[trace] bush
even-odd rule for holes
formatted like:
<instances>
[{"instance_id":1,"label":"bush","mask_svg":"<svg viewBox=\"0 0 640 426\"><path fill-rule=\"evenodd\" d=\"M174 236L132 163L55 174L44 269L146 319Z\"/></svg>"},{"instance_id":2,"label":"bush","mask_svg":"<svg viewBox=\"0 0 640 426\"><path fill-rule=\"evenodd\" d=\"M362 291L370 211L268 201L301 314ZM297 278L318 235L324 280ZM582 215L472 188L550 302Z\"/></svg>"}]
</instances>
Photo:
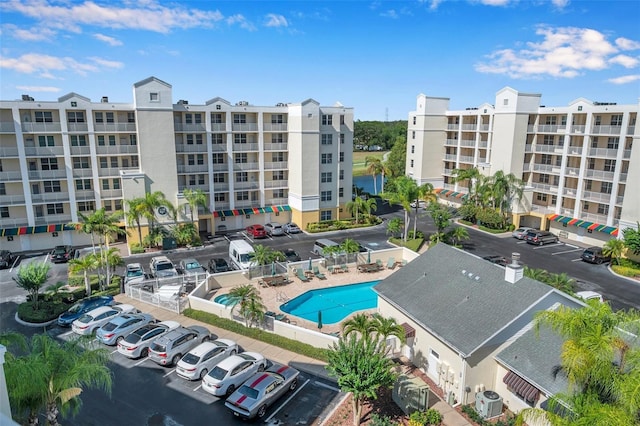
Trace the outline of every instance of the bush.
<instances>
[{"instance_id":1,"label":"bush","mask_svg":"<svg viewBox=\"0 0 640 426\"><path fill-rule=\"evenodd\" d=\"M489 208L485 208L477 212L476 217L478 223L492 229L497 229L502 228L504 222L503 218L499 212L493 209Z\"/></svg>"},{"instance_id":2,"label":"bush","mask_svg":"<svg viewBox=\"0 0 640 426\"><path fill-rule=\"evenodd\" d=\"M424 242L424 238L412 239L408 239L406 243L401 239L403 238L390 238L389 241L394 244L398 246L405 247L413 251L418 252L420 248Z\"/></svg>"},{"instance_id":3,"label":"bush","mask_svg":"<svg viewBox=\"0 0 640 426\"><path fill-rule=\"evenodd\" d=\"M442 416L440 412L435 409L429 409L426 411L415 411L410 415L409 422L409 426L417 426L440 425L442 422Z\"/></svg>"},{"instance_id":4,"label":"bush","mask_svg":"<svg viewBox=\"0 0 640 426\"><path fill-rule=\"evenodd\" d=\"M412 230L408 232L408 239L413 239L417 238L424 239L424 233L421 231L416 231L415 236L413 230Z\"/></svg>"},{"instance_id":5,"label":"bush","mask_svg":"<svg viewBox=\"0 0 640 426\"><path fill-rule=\"evenodd\" d=\"M623 276L633 278L640 276L640 269L637 269L633 267L618 265L611 265L611 269L616 273Z\"/></svg>"},{"instance_id":6,"label":"bush","mask_svg":"<svg viewBox=\"0 0 640 426\"><path fill-rule=\"evenodd\" d=\"M132 243L130 246L130 250L131 254L140 254L145 252L145 248L139 243Z\"/></svg>"},{"instance_id":7,"label":"bush","mask_svg":"<svg viewBox=\"0 0 640 426\"><path fill-rule=\"evenodd\" d=\"M23 303L18 306L17 313L19 318L24 321L31 323L44 323L56 319L59 315L67 310L71 305L62 301L53 301L43 300L39 302L39 310L33 310L33 303L29 301Z\"/></svg>"},{"instance_id":8,"label":"bush","mask_svg":"<svg viewBox=\"0 0 640 426\"><path fill-rule=\"evenodd\" d=\"M326 362L328 361L328 349L322 349L294 340L290 339L256 328L249 328L235 321L226 318L222 318L214 314L188 308L182 313L187 317L242 335L297 353Z\"/></svg>"},{"instance_id":9,"label":"bush","mask_svg":"<svg viewBox=\"0 0 640 426\"><path fill-rule=\"evenodd\" d=\"M390 417L382 415L383 416L376 414L378 413L372 413L371 416L371 421L370 425L373 426L395 426L396 424L392 421Z\"/></svg>"}]
</instances>

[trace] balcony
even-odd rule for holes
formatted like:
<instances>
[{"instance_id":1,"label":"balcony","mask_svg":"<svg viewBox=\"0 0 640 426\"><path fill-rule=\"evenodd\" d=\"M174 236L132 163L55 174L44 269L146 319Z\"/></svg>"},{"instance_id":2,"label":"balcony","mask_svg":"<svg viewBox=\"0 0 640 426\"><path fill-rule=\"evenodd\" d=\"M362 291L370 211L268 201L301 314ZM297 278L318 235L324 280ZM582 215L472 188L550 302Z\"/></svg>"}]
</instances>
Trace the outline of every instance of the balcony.
<instances>
[{"instance_id":1,"label":"balcony","mask_svg":"<svg viewBox=\"0 0 640 426\"><path fill-rule=\"evenodd\" d=\"M450 130L459 130L460 126L458 123L448 123L447 125L447 129Z\"/></svg>"},{"instance_id":2,"label":"balcony","mask_svg":"<svg viewBox=\"0 0 640 426\"><path fill-rule=\"evenodd\" d=\"M607 224L607 217L606 215L598 214L591 213L581 212L579 219L593 222L601 224Z\"/></svg>"},{"instance_id":3,"label":"balcony","mask_svg":"<svg viewBox=\"0 0 640 426\"><path fill-rule=\"evenodd\" d=\"M579 168L571 167L566 167L565 170L567 176L574 177L578 177L580 170Z\"/></svg>"},{"instance_id":4,"label":"balcony","mask_svg":"<svg viewBox=\"0 0 640 426\"><path fill-rule=\"evenodd\" d=\"M189 152L197 152L206 153L207 151L207 146L204 144L180 144L180 143L175 145L177 154L178 153Z\"/></svg>"},{"instance_id":5,"label":"balcony","mask_svg":"<svg viewBox=\"0 0 640 426\"><path fill-rule=\"evenodd\" d=\"M266 200L266 204L279 205L284 205L288 204L288 198L272 198Z\"/></svg>"},{"instance_id":6,"label":"balcony","mask_svg":"<svg viewBox=\"0 0 640 426\"><path fill-rule=\"evenodd\" d=\"M214 210L226 210L230 209L230 204L229 202L215 201L214 204Z\"/></svg>"},{"instance_id":7,"label":"balcony","mask_svg":"<svg viewBox=\"0 0 640 426\"><path fill-rule=\"evenodd\" d=\"M92 190L76 190L75 195L76 200L80 201L95 200L95 192Z\"/></svg>"},{"instance_id":8,"label":"balcony","mask_svg":"<svg viewBox=\"0 0 640 426\"><path fill-rule=\"evenodd\" d=\"M255 190L259 189L259 184L256 182L234 182L234 190Z\"/></svg>"},{"instance_id":9,"label":"balcony","mask_svg":"<svg viewBox=\"0 0 640 426\"><path fill-rule=\"evenodd\" d=\"M461 140L460 141L460 146L463 147L475 147L475 140L471 139L463 139Z\"/></svg>"},{"instance_id":10,"label":"balcony","mask_svg":"<svg viewBox=\"0 0 640 426\"><path fill-rule=\"evenodd\" d=\"M94 133L110 133L119 132L136 133L136 123L94 123Z\"/></svg>"},{"instance_id":11,"label":"balcony","mask_svg":"<svg viewBox=\"0 0 640 426\"><path fill-rule=\"evenodd\" d=\"M64 150L62 146L33 147L29 147L25 146L25 152L26 156L43 156L45 157L60 156L64 155Z\"/></svg>"},{"instance_id":12,"label":"balcony","mask_svg":"<svg viewBox=\"0 0 640 426\"><path fill-rule=\"evenodd\" d=\"M228 171L228 164L226 163L213 163L212 166L212 170L215 171Z\"/></svg>"},{"instance_id":13,"label":"balcony","mask_svg":"<svg viewBox=\"0 0 640 426\"><path fill-rule=\"evenodd\" d=\"M259 168L259 163L255 162L251 162L253 163L234 163L233 166L233 170L237 171L241 171L258 170Z\"/></svg>"},{"instance_id":14,"label":"balcony","mask_svg":"<svg viewBox=\"0 0 640 426\"><path fill-rule=\"evenodd\" d=\"M633 135L635 131L635 126L628 126L627 131L627 135Z\"/></svg>"},{"instance_id":15,"label":"balcony","mask_svg":"<svg viewBox=\"0 0 640 426\"><path fill-rule=\"evenodd\" d=\"M595 134L612 134L616 135L621 133L622 128L621 126L609 125L594 125L592 128L592 133Z\"/></svg>"},{"instance_id":16,"label":"balcony","mask_svg":"<svg viewBox=\"0 0 640 426\"><path fill-rule=\"evenodd\" d=\"M488 148L488 142L486 141L480 141L478 145L479 148Z\"/></svg>"},{"instance_id":17,"label":"balcony","mask_svg":"<svg viewBox=\"0 0 640 426\"><path fill-rule=\"evenodd\" d=\"M212 144L212 151L215 152L226 152L227 150L227 144L225 143L219 144L221 143L216 143Z\"/></svg>"},{"instance_id":18,"label":"balcony","mask_svg":"<svg viewBox=\"0 0 640 426\"><path fill-rule=\"evenodd\" d=\"M458 145L458 139L446 139L445 144L446 146L450 146L457 147Z\"/></svg>"},{"instance_id":19,"label":"balcony","mask_svg":"<svg viewBox=\"0 0 640 426\"><path fill-rule=\"evenodd\" d=\"M582 154L583 147L581 146L569 146L568 151L568 155L579 156L583 155Z\"/></svg>"},{"instance_id":20,"label":"balcony","mask_svg":"<svg viewBox=\"0 0 640 426\"><path fill-rule=\"evenodd\" d=\"M174 123L174 130L177 132L185 132L202 133L206 132L205 124L203 123Z\"/></svg>"},{"instance_id":21,"label":"balcony","mask_svg":"<svg viewBox=\"0 0 640 426\"><path fill-rule=\"evenodd\" d=\"M14 157L18 157L19 155L18 148L16 147L0 147L0 156L1 158Z\"/></svg>"},{"instance_id":22,"label":"balcony","mask_svg":"<svg viewBox=\"0 0 640 426\"><path fill-rule=\"evenodd\" d=\"M286 143L265 143L264 146L264 150L267 151L287 151L288 149L288 144Z\"/></svg>"},{"instance_id":23,"label":"balcony","mask_svg":"<svg viewBox=\"0 0 640 426\"><path fill-rule=\"evenodd\" d=\"M620 173L619 176L619 181L622 182L626 182L627 180L627 173Z\"/></svg>"},{"instance_id":24,"label":"balcony","mask_svg":"<svg viewBox=\"0 0 640 426\"><path fill-rule=\"evenodd\" d=\"M444 159L446 160L453 161L457 161L457 154L445 154Z\"/></svg>"},{"instance_id":25,"label":"balcony","mask_svg":"<svg viewBox=\"0 0 640 426\"><path fill-rule=\"evenodd\" d=\"M586 173L586 177L591 177L589 178L607 181L613 181L614 177L614 172L608 171L603 171L599 170L587 169L585 175ZM625 179L626 181L626 177L625 175Z\"/></svg>"},{"instance_id":26,"label":"balcony","mask_svg":"<svg viewBox=\"0 0 640 426\"><path fill-rule=\"evenodd\" d=\"M524 152L526 153L530 153L533 152L532 144L525 144L525 148Z\"/></svg>"},{"instance_id":27,"label":"balcony","mask_svg":"<svg viewBox=\"0 0 640 426\"><path fill-rule=\"evenodd\" d=\"M123 193L122 189L110 189L108 190L101 190L100 193L100 197L103 198L121 198L123 197Z\"/></svg>"},{"instance_id":28,"label":"balcony","mask_svg":"<svg viewBox=\"0 0 640 426\"><path fill-rule=\"evenodd\" d=\"M264 123L263 126L263 131L282 132L286 132L288 128L288 123Z\"/></svg>"},{"instance_id":29,"label":"balcony","mask_svg":"<svg viewBox=\"0 0 640 426\"><path fill-rule=\"evenodd\" d=\"M214 132L226 132L226 123L211 123L211 131Z\"/></svg>"},{"instance_id":30,"label":"balcony","mask_svg":"<svg viewBox=\"0 0 640 426\"><path fill-rule=\"evenodd\" d=\"M459 158L459 162L462 163L466 163L473 164L474 162L474 157L472 156L462 156L462 154Z\"/></svg>"},{"instance_id":31,"label":"balcony","mask_svg":"<svg viewBox=\"0 0 640 426\"><path fill-rule=\"evenodd\" d=\"M611 194L589 191L584 191L583 194L583 199L591 201L599 202L600 203L609 204L609 203L611 199Z\"/></svg>"},{"instance_id":32,"label":"balcony","mask_svg":"<svg viewBox=\"0 0 640 426\"><path fill-rule=\"evenodd\" d=\"M624 196L622 195L616 197L616 205L622 205L624 200Z\"/></svg>"},{"instance_id":33,"label":"balcony","mask_svg":"<svg viewBox=\"0 0 640 426\"><path fill-rule=\"evenodd\" d=\"M258 124L256 123L232 123L232 131L237 132L257 132L258 130Z\"/></svg>"},{"instance_id":34,"label":"balcony","mask_svg":"<svg viewBox=\"0 0 640 426\"><path fill-rule=\"evenodd\" d=\"M67 123L67 131L71 133L84 133L88 132L88 124L86 123Z\"/></svg>"},{"instance_id":35,"label":"balcony","mask_svg":"<svg viewBox=\"0 0 640 426\"><path fill-rule=\"evenodd\" d=\"M563 188L562 194L564 195L562 196L566 196L574 198L576 197L578 191L577 188Z\"/></svg>"},{"instance_id":36,"label":"balcony","mask_svg":"<svg viewBox=\"0 0 640 426\"><path fill-rule=\"evenodd\" d=\"M138 154L138 145L110 145L108 146L97 146L96 149L97 154L117 155L118 154Z\"/></svg>"},{"instance_id":37,"label":"balcony","mask_svg":"<svg viewBox=\"0 0 640 426\"><path fill-rule=\"evenodd\" d=\"M22 217L24 218L4 218L0 219L0 228L4 229L9 228L28 226L29 225L27 220L26 217Z\"/></svg>"},{"instance_id":38,"label":"balcony","mask_svg":"<svg viewBox=\"0 0 640 426\"><path fill-rule=\"evenodd\" d=\"M535 126L534 132L541 133L552 133L565 132L566 130L566 125L556 125L545 124L541 125Z\"/></svg>"},{"instance_id":39,"label":"balcony","mask_svg":"<svg viewBox=\"0 0 640 426\"><path fill-rule=\"evenodd\" d=\"M472 123L470 124L462 124L461 128L462 128L463 131L474 131L477 129L477 125L476 123Z\"/></svg>"},{"instance_id":40,"label":"balcony","mask_svg":"<svg viewBox=\"0 0 640 426\"><path fill-rule=\"evenodd\" d=\"M531 211L540 213L545 214L551 214L555 213L555 207L551 206L546 206L534 204L532 204L531 207Z\"/></svg>"},{"instance_id":41,"label":"balcony","mask_svg":"<svg viewBox=\"0 0 640 426\"><path fill-rule=\"evenodd\" d=\"M200 190L204 192L209 192L209 185L207 184L189 184L185 185L179 185L179 191L182 192L185 190Z\"/></svg>"},{"instance_id":42,"label":"balcony","mask_svg":"<svg viewBox=\"0 0 640 426\"><path fill-rule=\"evenodd\" d=\"M454 169L446 168L444 168L443 171L443 175L451 176L453 172Z\"/></svg>"},{"instance_id":43,"label":"balcony","mask_svg":"<svg viewBox=\"0 0 640 426\"><path fill-rule=\"evenodd\" d=\"M1 172L0 173L0 181L4 182L15 181L21 181L22 179L22 175L20 171L3 171Z\"/></svg>"},{"instance_id":44,"label":"balcony","mask_svg":"<svg viewBox=\"0 0 640 426\"><path fill-rule=\"evenodd\" d=\"M73 177L93 177L93 170L90 168L74 168L72 171Z\"/></svg>"},{"instance_id":45,"label":"balcony","mask_svg":"<svg viewBox=\"0 0 640 426\"><path fill-rule=\"evenodd\" d=\"M585 132L585 125L572 125L570 129L570 132L573 134L584 134Z\"/></svg>"},{"instance_id":46,"label":"balcony","mask_svg":"<svg viewBox=\"0 0 640 426\"><path fill-rule=\"evenodd\" d=\"M485 132L490 130L490 128L489 124L480 124L479 126L479 130Z\"/></svg>"},{"instance_id":47,"label":"balcony","mask_svg":"<svg viewBox=\"0 0 640 426\"><path fill-rule=\"evenodd\" d=\"M229 190L229 183L223 182L214 182L213 187L213 191L216 192L228 192Z\"/></svg>"},{"instance_id":48,"label":"balcony","mask_svg":"<svg viewBox=\"0 0 640 426\"><path fill-rule=\"evenodd\" d=\"M238 209L239 208L250 208L255 207L260 205L260 201L259 200L247 201L249 200L244 200L242 201L236 201L235 204L234 208Z\"/></svg>"},{"instance_id":49,"label":"balcony","mask_svg":"<svg viewBox=\"0 0 640 426\"><path fill-rule=\"evenodd\" d=\"M0 122L0 133L15 133L15 128L14 123L13 121L3 122Z\"/></svg>"},{"instance_id":50,"label":"balcony","mask_svg":"<svg viewBox=\"0 0 640 426\"><path fill-rule=\"evenodd\" d=\"M543 172L548 173L552 172L552 171L554 167L553 166L548 164L544 164L534 163L533 166L533 171L539 172Z\"/></svg>"},{"instance_id":51,"label":"balcony","mask_svg":"<svg viewBox=\"0 0 640 426\"><path fill-rule=\"evenodd\" d=\"M120 168L99 168L98 172L98 176L103 177L119 177L120 175Z\"/></svg>"},{"instance_id":52,"label":"balcony","mask_svg":"<svg viewBox=\"0 0 640 426\"><path fill-rule=\"evenodd\" d=\"M259 147L257 143L233 143L233 151L236 152L258 151Z\"/></svg>"},{"instance_id":53,"label":"balcony","mask_svg":"<svg viewBox=\"0 0 640 426\"><path fill-rule=\"evenodd\" d=\"M65 192L66 193L58 192L51 193L40 193L31 195L32 201L34 203L40 203L61 202L69 202L69 194Z\"/></svg>"},{"instance_id":54,"label":"balcony","mask_svg":"<svg viewBox=\"0 0 640 426\"><path fill-rule=\"evenodd\" d=\"M208 166L204 164L202 165L177 165L177 172L180 173L207 173L208 171Z\"/></svg>"},{"instance_id":55,"label":"balcony","mask_svg":"<svg viewBox=\"0 0 640 426\"><path fill-rule=\"evenodd\" d=\"M30 122L23 122L21 126L23 133L44 133L61 132L61 123L59 122L38 123Z\"/></svg>"},{"instance_id":56,"label":"balcony","mask_svg":"<svg viewBox=\"0 0 640 426\"><path fill-rule=\"evenodd\" d=\"M286 180L272 180L270 181L265 181L264 183L264 187L267 188L287 188L288 186L288 181Z\"/></svg>"},{"instance_id":57,"label":"balcony","mask_svg":"<svg viewBox=\"0 0 640 426\"><path fill-rule=\"evenodd\" d=\"M618 150L617 149L599 148L590 148L589 151L589 156L594 157L613 159L617 158L617 154Z\"/></svg>"},{"instance_id":58,"label":"balcony","mask_svg":"<svg viewBox=\"0 0 640 426\"><path fill-rule=\"evenodd\" d=\"M562 147L561 146L553 145L548 145L536 144L534 148L535 153L536 152L541 152L545 153L550 152L555 152L556 148L562 149Z\"/></svg>"},{"instance_id":59,"label":"balcony","mask_svg":"<svg viewBox=\"0 0 640 426\"><path fill-rule=\"evenodd\" d=\"M556 195L558 191L558 186L537 182L533 182L532 185L535 191L547 193Z\"/></svg>"},{"instance_id":60,"label":"balcony","mask_svg":"<svg viewBox=\"0 0 640 426\"><path fill-rule=\"evenodd\" d=\"M629 159L631 156L631 149L625 149L623 152L623 158L625 159Z\"/></svg>"},{"instance_id":61,"label":"balcony","mask_svg":"<svg viewBox=\"0 0 640 426\"><path fill-rule=\"evenodd\" d=\"M21 195L0 195L0 205L6 206L9 205L24 205L25 203L25 198L23 194L19 194Z\"/></svg>"},{"instance_id":62,"label":"balcony","mask_svg":"<svg viewBox=\"0 0 640 426\"><path fill-rule=\"evenodd\" d=\"M63 170L30 170L28 173L29 180L50 179L62 178L66 178L66 170L62 169ZM90 169L87 170L91 171ZM88 175L91 176L91 174Z\"/></svg>"},{"instance_id":63,"label":"balcony","mask_svg":"<svg viewBox=\"0 0 640 426\"><path fill-rule=\"evenodd\" d=\"M58 215L48 215L37 217L35 219L35 225L56 224L65 224L70 223L72 219L70 214L60 214Z\"/></svg>"},{"instance_id":64,"label":"balcony","mask_svg":"<svg viewBox=\"0 0 640 426\"><path fill-rule=\"evenodd\" d=\"M283 169L287 169L288 167L288 162L286 161L281 161L279 162L265 162L264 165L265 170Z\"/></svg>"},{"instance_id":65,"label":"balcony","mask_svg":"<svg viewBox=\"0 0 640 426\"><path fill-rule=\"evenodd\" d=\"M70 154L73 155L83 155L85 156L90 155L90 147L88 146L71 146L70 149Z\"/></svg>"}]
</instances>

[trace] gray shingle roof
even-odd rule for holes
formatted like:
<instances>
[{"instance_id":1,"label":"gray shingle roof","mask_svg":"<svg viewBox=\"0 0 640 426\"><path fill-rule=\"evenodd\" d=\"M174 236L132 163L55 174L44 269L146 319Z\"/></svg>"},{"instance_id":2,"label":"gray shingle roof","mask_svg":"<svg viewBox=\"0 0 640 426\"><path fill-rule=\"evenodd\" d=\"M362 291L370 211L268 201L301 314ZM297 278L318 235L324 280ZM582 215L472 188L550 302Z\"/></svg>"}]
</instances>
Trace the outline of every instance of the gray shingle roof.
<instances>
[{"instance_id":1,"label":"gray shingle roof","mask_svg":"<svg viewBox=\"0 0 640 426\"><path fill-rule=\"evenodd\" d=\"M524 277L514 284L504 281L505 269L471 254L444 244L438 244L416 259L400 269L374 287L380 296L394 305L463 355L467 355L525 311L534 303L554 289L537 281Z\"/></svg>"}]
</instances>

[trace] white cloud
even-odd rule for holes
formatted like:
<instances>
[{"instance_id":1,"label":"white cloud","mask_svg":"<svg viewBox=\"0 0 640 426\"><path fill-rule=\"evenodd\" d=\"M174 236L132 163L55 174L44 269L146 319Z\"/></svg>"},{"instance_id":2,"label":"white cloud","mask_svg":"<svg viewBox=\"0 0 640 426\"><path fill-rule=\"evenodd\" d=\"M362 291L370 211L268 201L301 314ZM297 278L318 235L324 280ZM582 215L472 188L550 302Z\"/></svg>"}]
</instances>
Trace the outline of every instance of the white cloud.
<instances>
[{"instance_id":1,"label":"white cloud","mask_svg":"<svg viewBox=\"0 0 640 426\"><path fill-rule=\"evenodd\" d=\"M250 22L246 20L244 16L240 14L236 14L228 17L225 20L228 25L238 25L242 28L249 31L255 31L256 27Z\"/></svg>"},{"instance_id":2,"label":"white cloud","mask_svg":"<svg viewBox=\"0 0 640 426\"><path fill-rule=\"evenodd\" d=\"M66 29L70 31L81 32L80 25L91 25L99 27L122 29L138 29L162 33L167 33L176 28L181 29L199 27L211 27L225 18L219 11L207 11L174 4L170 7L164 6L155 1L147 1L129 4L125 6L99 5L90 0L79 4L63 2L55 3L49 0L10 0L3 3L3 9L19 13L39 20L54 28Z\"/></svg>"},{"instance_id":3,"label":"white cloud","mask_svg":"<svg viewBox=\"0 0 640 426\"><path fill-rule=\"evenodd\" d=\"M640 74L635 74L637 75L630 75L614 78L607 80L609 82L613 84L619 84L617 85L632 83L630 82L639 81L640 79Z\"/></svg>"},{"instance_id":4,"label":"white cloud","mask_svg":"<svg viewBox=\"0 0 640 426\"><path fill-rule=\"evenodd\" d=\"M2 34L5 36L10 36L16 39L24 41L50 41L56 34L56 32L48 28L42 27L35 27L27 29L20 28L13 24L6 24L2 26Z\"/></svg>"},{"instance_id":5,"label":"white cloud","mask_svg":"<svg viewBox=\"0 0 640 426\"><path fill-rule=\"evenodd\" d=\"M265 25L265 26L270 27L287 27L288 23L285 17L281 15L271 13L266 15L267 21Z\"/></svg>"},{"instance_id":6,"label":"white cloud","mask_svg":"<svg viewBox=\"0 0 640 426\"><path fill-rule=\"evenodd\" d=\"M398 17L398 15L396 11L392 9L385 11L380 13L380 16L388 18L397 19Z\"/></svg>"},{"instance_id":7,"label":"white cloud","mask_svg":"<svg viewBox=\"0 0 640 426\"><path fill-rule=\"evenodd\" d=\"M113 37L98 33L96 33L92 36L97 40L102 41L110 45L111 46L121 46L123 43L119 40Z\"/></svg>"},{"instance_id":8,"label":"white cloud","mask_svg":"<svg viewBox=\"0 0 640 426\"><path fill-rule=\"evenodd\" d=\"M34 53L28 53L15 58L0 56L0 67L8 69L25 74L38 74L41 78L56 79L56 72L72 72L84 76L91 72L96 72L100 71L100 67L115 68L122 68L123 64L119 62L106 60L98 57L89 58L91 62L81 62L69 57L58 57L50 55Z\"/></svg>"},{"instance_id":9,"label":"white cloud","mask_svg":"<svg viewBox=\"0 0 640 426\"><path fill-rule=\"evenodd\" d=\"M541 26L535 33L544 38L539 42L527 42L525 48L517 50L513 49L506 49L498 50L487 55L488 61L476 64L476 70L483 73L506 74L513 78L525 78L540 77L545 75L564 78L573 78L588 70L594 71L606 69L615 64L633 68L638 62L627 55L617 55L619 49L607 40L605 35L595 30L584 28L567 27L555 28ZM633 46L634 42L627 40L621 43L626 46Z\"/></svg>"},{"instance_id":10,"label":"white cloud","mask_svg":"<svg viewBox=\"0 0 640 426\"><path fill-rule=\"evenodd\" d=\"M569 3L569 0L552 0L552 4L556 7L560 9L562 9L566 7Z\"/></svg>"},{"instance_id":11,"label":"white cloud","mask_svg":"<svg viewBox=\"0 0 640 426\"><path fill-rule=\"evenodd\" d=\"M51 86L16 86L17 89L29 92L60 92L61 90L60 88Z\"/></svg>"},{"instance_id":12,"label":"white cloud","mask_svg":"<svg viewBox=\"0 0 640 426\"><path fill-rule=\"evenodd\" d=\"M124 64L121 62L108 60L97 57L90 57L89 59L93 61L95 63L103 67L111 68L115 69L119 69L124 67Z\"/></svg>"},{"instance_id":13,"label":"white cloud","mask_svg":"<svg viewBox=\"0 0 640 426\"><path fill-rule=\"evenodd\" d=\"M627 38L620 37L615 40L615 44L622 50L636 50L640 49L640 42L627 39Z\"/></svg>"},{"instance_id":14,"label":"white cloud","mask_svg":"<svg viewBox=\"0 0 640 426\"><path fill-rule=\"evenodd\" d=\"M484 5L491 6L504 6L510 3L510 0L480 0L479 2Z\"/></svg>"}]
</instances>

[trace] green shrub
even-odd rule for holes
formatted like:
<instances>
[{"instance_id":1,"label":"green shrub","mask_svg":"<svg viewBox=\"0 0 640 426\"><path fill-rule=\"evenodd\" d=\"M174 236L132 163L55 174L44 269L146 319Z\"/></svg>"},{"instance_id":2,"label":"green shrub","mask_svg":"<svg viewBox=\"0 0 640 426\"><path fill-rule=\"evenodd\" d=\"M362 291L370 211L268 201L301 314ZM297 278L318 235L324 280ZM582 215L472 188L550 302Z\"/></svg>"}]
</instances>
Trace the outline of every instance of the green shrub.
<instances>
[{"instance_id":1,"label":"green shrub","mask_svg":"<svg viewBox=\"0 0 640 426\"><path fill-rule=\"evenodd\" d=\"M502 228L504 220L501 214L497 211L491 208L487 208L477 211L476 218L479 224L485 225L486 227L494 229Z\"/></svg>"},{"instance_id":2,"label":"green shrub","mask_svg":"<svg viewBox=\"0 0 640 426\"><path fill-rule=\"evenodd\" d=\"M222 318L214 314L188 308L182 313L187 317L245 336L297 353L326 362L328 362L327 349L320 349L307 344L271 333L255 328L249 328L240 323L226 318Z\"/></svg>"},{"instance_id":3,"label":"green shrub","mask_svg":"<svg viewBox=\"0 0 640 426\"><path fill-rule=\"evenodd\" d=\"M383 416L376 414L378 413L372 413L371 416L371 420L370 425L373 426L394 426L397 424L392 421L390 417L382 415Z\"/></svg>"},{"instance_id":4,"label":"green shrub","mask_svg":"<svg viewBox=\"0 0 640 426\"><path fill-rule=\"evenodd\" d=\"M39 309L34 311L32 302L28 301L19 305L17 310L18 316L21 320L31 323L44 323L56 319L59 315L67 310L71 305L62 301L53 301L43 300L39 302Z\"/></svg>"},{"instance_id":5,"label":"green shrub","mask_svg":"<svg viewBox=\"0 0 640 426\"><path fill-rule=\"evenodd\" d=\"M418 252L418 251L424 242L424 238L412 239L408 239L406 243L401 239L403 238L390 238L389 241L394 244L403 247L405 247L413 251Z\"/></svg>"},{"instance_id":6,"label":"green shrub","mask_svg":"<svg viewBox=\"0 0 640 426\"><path fill-rule=\"evenodd\" d=\"M627 277L633 278L639 276L640 276L640 269L637 269L632 267L617 265L611 265L612 270L618 274Z\"/></svg>"},{"instance_id":7,"label":"green shrub","mask_svg":"<svg viewBox=\"0 0 640 426\"><path fill-rule=\"evenodd\" d=\"M497 234L501 233L508 232L508 229L496 228L491 228L481 225L479 225L478 228L486 232L492 233L493 234Z\"/></svg>"},{"instance_id":8,"label":"green shrub","mask_svg":"<svg viewBox=\"0 0 640 426\"><path fill-rule=\"evenodd\" d=\"M408 232L408 238L410 239L419 238L424 239L424 233L421 231L417 230L415 234L415 236L413 230L412 230Z\"/></svg>"},{"instance_id":9,"label":"green shrub","mask_svg":"<svg viewBox=\"0 0 640 426\"><path fill-rule=\"evenodd\" d=\"M421 426L436 425L440 425L442 422L442 416L440 412L435 409L429 409L426 411L415 411L409 416L410 425Z\"/></svg>"},{"instance_id":10,"label":"green shrub","mask_svg":"<svg viewBox=\"0 0 640 426\"><path fill-rule=\"evenodd\" d=\"M140 254L145 252L145 250L143 246L139 243L132 243L130 246L130 250L131 254Z\"/></svg>"}]
</instances>

